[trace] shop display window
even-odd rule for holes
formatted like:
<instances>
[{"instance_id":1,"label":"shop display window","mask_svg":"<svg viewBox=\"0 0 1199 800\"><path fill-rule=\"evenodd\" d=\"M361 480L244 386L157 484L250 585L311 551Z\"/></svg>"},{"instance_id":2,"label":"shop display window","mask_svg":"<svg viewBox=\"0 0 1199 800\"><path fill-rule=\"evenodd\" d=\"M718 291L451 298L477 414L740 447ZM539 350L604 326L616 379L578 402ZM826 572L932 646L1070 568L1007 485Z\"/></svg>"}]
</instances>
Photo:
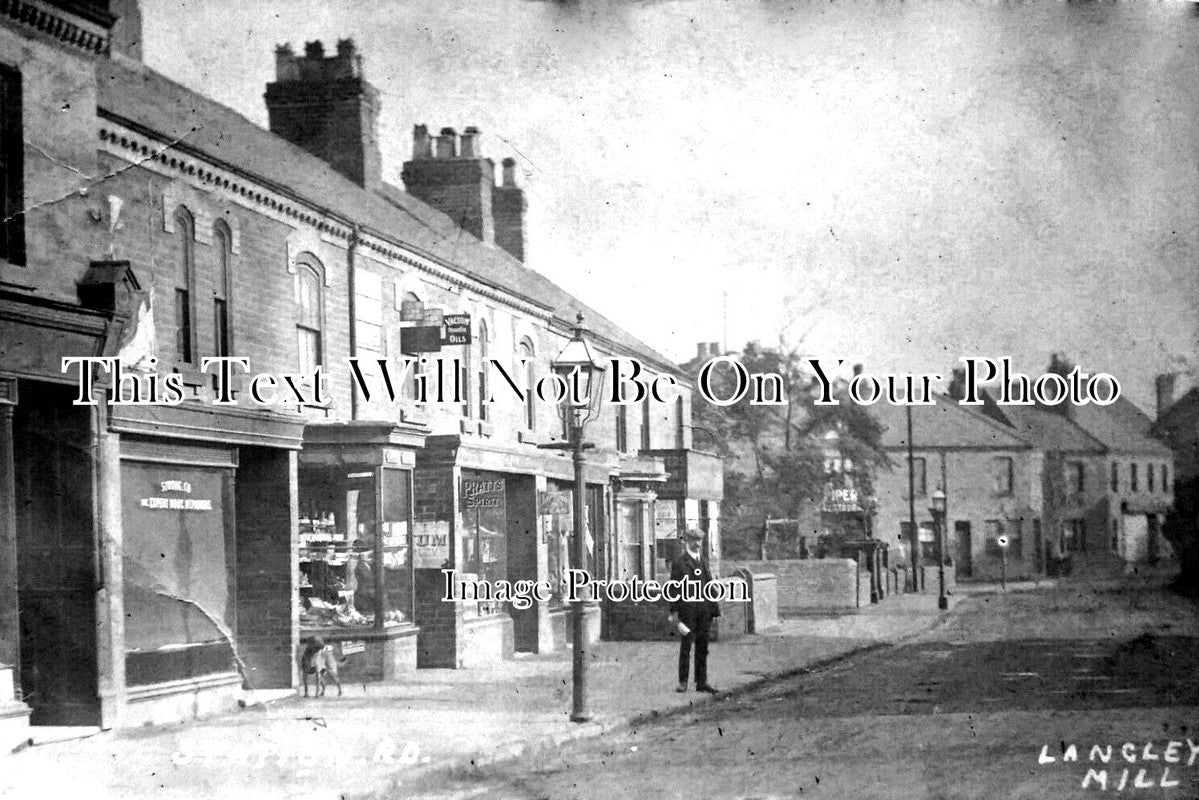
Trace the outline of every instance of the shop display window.
<instances>
[{"instance_id":1,"label":"shop display window","mask_svg":"<svg viewBox=\"0 0 1199 800\"><path fill-rule=\"evenodd\" d=\"M462 489L465 530L463 536L463 561L467 579L479 579L495 585L496 581L507 580L507 555L506 482L504 478L480 473L471 473L463 476ZM504 610L502 602L480 600L468 602L466 612L483 616L499 613Z\"/></svg>"},{"instance_id":2,"label":"shop display window","mask_svg":"<svg viewBox=\"0 0 1199 800\"><path fill-rule=\"evenodd\" d=\"M306 467L300 470L300 492L299 547L301 626L306 629L380 628L411 621L413 588L410 531L411 484L409 471L389 468Z\"/></svg>"}]
</instances>

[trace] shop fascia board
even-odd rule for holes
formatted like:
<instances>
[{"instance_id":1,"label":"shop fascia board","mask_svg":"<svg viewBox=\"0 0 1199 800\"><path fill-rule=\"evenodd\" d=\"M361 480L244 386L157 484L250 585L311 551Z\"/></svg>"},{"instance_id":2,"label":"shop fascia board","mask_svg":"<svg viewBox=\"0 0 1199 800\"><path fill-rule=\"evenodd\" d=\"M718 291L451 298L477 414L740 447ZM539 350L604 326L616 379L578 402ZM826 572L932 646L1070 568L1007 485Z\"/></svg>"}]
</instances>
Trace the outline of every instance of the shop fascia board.
<instances>
[{"instance_id":1,"label":"shop fascia board","mask_svg":"<svg viewBox=\"0 0 1199 800\"><path fill-rule=\"evenodd\" d=\"M126 405L110 407L109 429L116 433L187 439L225 445L266 446L288 449L300 449L302 445L304 424L301 420L272 411L253 411L230 407L214 407L196 402L173 406Z\"/></svg>"}]
</instances>

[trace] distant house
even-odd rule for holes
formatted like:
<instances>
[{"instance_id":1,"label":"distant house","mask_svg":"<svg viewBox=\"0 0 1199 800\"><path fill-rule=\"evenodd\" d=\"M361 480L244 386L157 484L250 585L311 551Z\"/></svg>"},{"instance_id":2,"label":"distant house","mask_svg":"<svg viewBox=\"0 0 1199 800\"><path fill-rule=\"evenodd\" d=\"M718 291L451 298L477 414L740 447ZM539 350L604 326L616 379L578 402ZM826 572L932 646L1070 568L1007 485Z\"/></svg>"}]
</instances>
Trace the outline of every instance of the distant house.
<instances>
[{"instance_id":1,"label":"distant house","mask_svg":"<svg viewBox=\"0 0 1199 800\"><path fill-rule=\"evenodd\" d=\"M922 560L935 565L936 551L929 497L938 487L947 494L946 554L956 567L958 579L993 580L1005 569L1009 578L1045 574L1066 559L1077 574L1108 575L1174 556L1162 532L1166 513L1173 507L1173 453L1150 435L1153 422L1123 397L1110 406L1071 406L1000 405L984 390L982 406L960 406L955 382L948 395L938 396L936 406L912 408L913 501L909 507L906 408L879 405L873 409L887 429L883 440L894 467L876 478L876 535L887 540L905 561L910 559L910 517L914 515ZM999 547L1000 536L1005 537L1007 548Z\"/></svg>"}]
</instances>

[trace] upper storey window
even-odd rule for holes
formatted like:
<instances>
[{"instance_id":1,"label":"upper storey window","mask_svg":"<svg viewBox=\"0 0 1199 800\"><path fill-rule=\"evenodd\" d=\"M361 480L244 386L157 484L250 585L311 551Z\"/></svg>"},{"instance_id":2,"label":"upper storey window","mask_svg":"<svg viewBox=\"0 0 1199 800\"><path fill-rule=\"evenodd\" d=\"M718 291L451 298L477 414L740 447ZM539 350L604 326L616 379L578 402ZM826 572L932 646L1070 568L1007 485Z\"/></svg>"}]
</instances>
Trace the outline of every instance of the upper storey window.
<instances>
[{"instance_id":1,"label":"upper storey window","mask_svg":"<svg viewBox=\"0 0 1199 800\"><path fill-rule=\"evenodd\" d=\"M301 373L310 373L323 363L323 311L322 280L319 268L309 262L302 262L297 265L297 335L298 365Z\"/></svg>"},{"instance_id":2,"label":"upper storey window","mask_svg":"<svg viewBox=\"0 0 1199 800\"><path fill-rule=\"evenodd\" d=\"M0 65L0 202L1 206L0 220L5 220L0 226L0 257L12 263L22 265L26 264L25 243L25 225L23 183L22 85L20 71Z\"/></svg>"}]
</instances>

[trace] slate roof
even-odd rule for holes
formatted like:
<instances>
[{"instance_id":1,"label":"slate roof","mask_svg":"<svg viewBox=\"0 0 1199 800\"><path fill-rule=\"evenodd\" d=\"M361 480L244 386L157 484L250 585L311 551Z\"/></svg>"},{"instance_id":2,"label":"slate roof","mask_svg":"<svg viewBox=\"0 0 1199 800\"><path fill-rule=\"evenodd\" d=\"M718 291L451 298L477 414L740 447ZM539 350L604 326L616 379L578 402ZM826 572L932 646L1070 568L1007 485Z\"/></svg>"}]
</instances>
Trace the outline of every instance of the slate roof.
<instances>
[{"instance_id":1,"label":"slate roof","mask_svg":"<svg viewBox=\"0 0 1199 800\"><path fill-rule=\"evenodd\" d=\"M935 395L935 406L912 406L913 448L950 447L1005 450L1027 449L1031 446L1014 431L997 422L958 404L956 400L944 395ZM883 426L882 445L887 449L907 447L906 411L904 407L880 403L870 407L870 412Z\"/></svg>"},{"instance_id":2,"label":"slate roof","mask_svg":"<svg viewBox=\"0 0 1199 800\"><path fill-rule=\"evenodd\" d=\"M97 59L98 106L102 114L176 143L179 150L192 152L283 193L295 196L334 215L359 224L372 233L393 241L465 275L549 309L558 320L570 327L581 310L591 331L623 351L670 373L686 377L671 361L499 247L486 245L461 229L451 219L396 187L386 185L378 194L358 186L317 157L266 130L231 109L173 81L138 62L116 55L109 59Z\"/></svg>"},{"instance_id":3,"label":"slate roof","mask_svg":"<svg viewBox=\"0 0 1199 800\"><path fill-rule=\"evenodd\" d=\"M995 412L1008 420L1015 431L1022 437L1038 448L1060 452L1102 455L1105 451L1105 446L1079 426L1066 419L1064 415L1041 407L1008 405L995 407Z\"/></svg>"},{"instance_id":4,"label":"slate roof","mask_svg":"<svg viewBox=\"0 0 1199 800\"><path fill-rule=\"evenodd\" d=\"M1119 453L1130 453L1170 457L1174 452L1160 441L1151 436L1152 420L1126 398L1120 397L1110 406L1085 405L1074 408L1074 419L1076 423L1110 450Z\"/></svg>"}]
</instances>

